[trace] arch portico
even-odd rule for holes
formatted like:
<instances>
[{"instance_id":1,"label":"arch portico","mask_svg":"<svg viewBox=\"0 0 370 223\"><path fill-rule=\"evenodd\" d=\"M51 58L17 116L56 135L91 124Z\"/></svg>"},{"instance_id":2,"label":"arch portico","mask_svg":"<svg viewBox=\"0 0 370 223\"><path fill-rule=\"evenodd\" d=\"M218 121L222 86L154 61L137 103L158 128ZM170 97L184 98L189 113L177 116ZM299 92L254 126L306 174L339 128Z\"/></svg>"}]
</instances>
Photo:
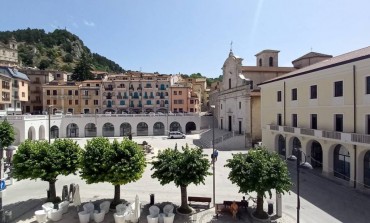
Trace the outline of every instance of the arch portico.
<instances>
[{"instance_id":1,"label":"arch portico","mask_svg":"<svg viewBox=\"0 0 370 223\"><path fill-rule=\"evenodd\" d=\"M39 140L45 140L45 128L42 124L39 128Z\"/></svg>"},{"instance_id":2,"label":"arch portico","mask_svg":"<svg viewBox=\"0 0 370 223\"><path fill-rule=\"evenodd\" d=\"M28 135L27 139L34 140L36 140L36 131L34 127L32 126L30 127L29 127L28 131Z\"/></svg>"}]
</instances>

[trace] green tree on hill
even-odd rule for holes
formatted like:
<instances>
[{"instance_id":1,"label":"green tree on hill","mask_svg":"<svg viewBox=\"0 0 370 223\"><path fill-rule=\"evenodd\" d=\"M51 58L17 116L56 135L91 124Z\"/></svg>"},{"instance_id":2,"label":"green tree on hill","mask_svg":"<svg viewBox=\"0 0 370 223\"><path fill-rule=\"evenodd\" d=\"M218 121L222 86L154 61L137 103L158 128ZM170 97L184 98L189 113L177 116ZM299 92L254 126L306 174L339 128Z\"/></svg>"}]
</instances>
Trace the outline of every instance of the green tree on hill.
<instances>
[{"instance_id":1,"label":"green tree on hill","mask_svg":"<svg viewBox=\"0 0 370 223\"><path fill-rule=\"evenodd\" d=\"M91 71L93 70L92 64L91 57L85 53L82 53L81 57L78 63L74 69L72 76L71 75L72 80L78 81L82 81L94 79Z\"/></svg>"}]
</instances>

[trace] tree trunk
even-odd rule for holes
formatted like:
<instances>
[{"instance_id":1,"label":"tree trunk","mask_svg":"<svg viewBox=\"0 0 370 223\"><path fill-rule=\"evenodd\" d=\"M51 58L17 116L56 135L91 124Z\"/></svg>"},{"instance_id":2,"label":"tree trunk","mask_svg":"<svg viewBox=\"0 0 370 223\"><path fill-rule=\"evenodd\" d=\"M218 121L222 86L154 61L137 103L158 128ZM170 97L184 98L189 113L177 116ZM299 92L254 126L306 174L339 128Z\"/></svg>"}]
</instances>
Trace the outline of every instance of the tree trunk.
<instances>
[{"instance_id":1,"label":"tree trunk","mask_svg":"<svg viewBox=\"0 0 370 223\"><path fill-rule=\"evenodd\" d=\"M263 210L263 204L264 198L263 200L263 195L259 194L257 196L257 207L255 213L254 211L254 215L256 218L263 219L267 219L268 217L267 213Z\"/></svg>"},{"instance_id":2,"label":"tree trunk","mask_svg":"<svg viewBox=\"0 0 370 223\"><path fill-rule=\"evenodd\" d=\"M115 210L116 205L120 204L121 203L120 196L120 185L114 185L114 198L111 204L111 208L114 208Z\"/></svg>"},{"instance_id":3,"label":"tree trunk","mask_svg":"<svg viewBox=\"0 0 370 223\"><path fill-rule=\"evenodd\" d=\"M49 196L48 201L55 203L57 203L58 202L56 197L56 193L55 182L57 181L49 181Z\"/></svg>"},{"instance_id":4,"label":"tree trunk","mask_svg":"<svg viewBox=\"0 0 370 223\"><path fill-rule=\"evenodd\" d=\"M192 210L189 206L187 202L187 186L180 186L181 192L181 205L178 209L179 212L185 214L189 214L193 211Z\"/></svg>"}]
</instances>

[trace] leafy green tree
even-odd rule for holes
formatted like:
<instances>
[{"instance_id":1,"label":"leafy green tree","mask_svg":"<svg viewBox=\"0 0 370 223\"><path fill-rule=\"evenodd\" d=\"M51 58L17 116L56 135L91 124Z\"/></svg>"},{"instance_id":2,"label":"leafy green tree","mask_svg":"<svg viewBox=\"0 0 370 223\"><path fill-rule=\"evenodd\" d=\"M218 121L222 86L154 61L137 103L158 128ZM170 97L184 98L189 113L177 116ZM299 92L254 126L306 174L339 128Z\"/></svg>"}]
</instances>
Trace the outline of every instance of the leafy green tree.
<instances>
[{"instance_id":1,"label":"leafy green tree","mask_svg":"<svg viewBox=\"0 0 370 223\"><path fill-rule=\"evenodd\" d=\"M69 63L73 62L73 56L69 53L68 53L64 55L63 60L64 62Z\"/></svg>"},{"instance_id":2,"label":"leafy green tree","mask_svg":"<svg viewBox=\"0 0 370 223\"><path fill-rule=\"evenodd\" d=\"M204 78L204 75L203 77L201 73L194 73L190 75L190 78Z\"/></svg>"},{"instance_id":3,"label":"leafy green tree","mask_svg":"<svg viewBox=\"0 0 370 223\"><path fill-rule=\"evenodd\" d=\"M53 144L50 144L46 141L35 141L27 140L19 145L17 152L14 156L13 165L14 169L13 174L14 178L18 180L29 179L40 179L49 183L49 192L50 194L49 201L55 202L59 201L56 196L55 183L59 175L68 175L77 171L78 165L78 159L81 149L78 144L70 139L56 139Z\"/></svg>"},{"instance_id":4,"label":"leafy green tree","mask_svg":"<svg viewBox=\"0 0 370 223\"><path fill-rule=\"evenodd\" d=\"M228 178L234 184L238 186L241 193L247 194L251 192L257 192L257 207L255 212L253 213L255 217L263 219L268 217L267 213L263 211L263 200L267 192L271 198L273 189L275 189L277 193L283 193L289 191L291 186L291 181L286 163L280 158L278 154L269 152L263 147L258 147L258 148L249 150L247 154L237 153L239 154L233 154L233 158L227 160L227 164L224 166L231 169Z\"/></svg>"},{"instance_id":5,"label":"leafy green tree","mask_svg":"<svg viewBox=\"0 0 370 223\"><path fill-rule=\"evenodd\" d=\"M81 176L88 184L106 182L111 183L115 188L113 201L110 207L114 207L120 203L120 185L124 185L138 180L141 178L146 166L145 154L138 145L138 144L126 138L120 143L116 140L111 144L107 138L97 137L88 141L83 152L81 154L80 158L81 172Z\"/></svg>"},{"instance_id":6,"label":"leafy green tree","mask_svg":"<svg viewBox=\"0 0 370 223\"><path fill-rule=\"evenodd\" d=\"M74 69L74 71L71 77L73 79L71 80L80 81L89 80L93 79L93 76L91 71L93 70L92 65L91 57L85 53L83 52L80 59L78 63Z\"/></svg>"},{"instance_id":7,"label":"leafy green tree","mask_svg":"<svg viewBox=\"0 0 370 223\"><path fill-rule=\"evenodd\" d=\"M50 66L50 61L47 59L43 59L42 61L41 59L39 66L37 67L41 70L44 70Z\"/></svg>"},{"instance_id":8,"label":"leafy green tree","mask_svg":"<svg viewBox=\"0 0 370 223\"><path fill-rule=\"evenodd\" d=\"M2 148L10 146L15 140L15 131L13 126L5 119L5 120L0 123L0 145Z\"/></svg>"},{"instance_id":9,"label":"leafy green tree","mask_svg":"<svg viewBox=\"0 0 370 223\"><path fill-rule=\"evenodd\" d=\"M181 205L178 209L179 213L183 213L187 214L192 212L187 202L187 186L193 183L196 185L204 184L205 177L212 174L208 170L210 167L210 163L205 154L203 154L203 150L199 148L189 148L187 144L185 147L182 147L182 152L176 149L171 149L169 148L162 151L157 155L156 160L152 162L152 166L151 170L155 169L151 177L156 178L160 181L161 185L170 184L168 183L174 182L177 187L180 187L181 193Z\"/></svg>"}]
</instances>

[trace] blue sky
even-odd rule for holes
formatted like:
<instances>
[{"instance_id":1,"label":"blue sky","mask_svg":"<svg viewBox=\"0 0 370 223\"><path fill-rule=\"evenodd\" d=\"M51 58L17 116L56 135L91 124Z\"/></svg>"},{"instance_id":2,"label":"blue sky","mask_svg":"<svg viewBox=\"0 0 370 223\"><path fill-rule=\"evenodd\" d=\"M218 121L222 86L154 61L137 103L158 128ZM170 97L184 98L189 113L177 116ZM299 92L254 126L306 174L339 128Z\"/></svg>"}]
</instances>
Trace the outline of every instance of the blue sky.
<instances>
[{"instance_id":1,"label":"blue sky","mask_svg":"<svg viewBox=\"0 0 370 223\"><path fill-rule=\"evenodd\" d=\"M286 0L124 0L65 0L61 1L43 0L13 0L1 2L0 31L29 28L40 28L50 32L57 28L65 28L79 36L90 49L118 63L125 69L169 74L180 73L189 74L199 72L208 77L215 77L222 74L221 67L228 54L232 40L234 54L244 58L243 65L255 65L255 54L265 49L273 49L280 50L279 59L279 66L291 66L291 61L311 51L337 55L368 46L370 41L370 0L312 0L308 1Z\"/></svg>"}]
</instances>

